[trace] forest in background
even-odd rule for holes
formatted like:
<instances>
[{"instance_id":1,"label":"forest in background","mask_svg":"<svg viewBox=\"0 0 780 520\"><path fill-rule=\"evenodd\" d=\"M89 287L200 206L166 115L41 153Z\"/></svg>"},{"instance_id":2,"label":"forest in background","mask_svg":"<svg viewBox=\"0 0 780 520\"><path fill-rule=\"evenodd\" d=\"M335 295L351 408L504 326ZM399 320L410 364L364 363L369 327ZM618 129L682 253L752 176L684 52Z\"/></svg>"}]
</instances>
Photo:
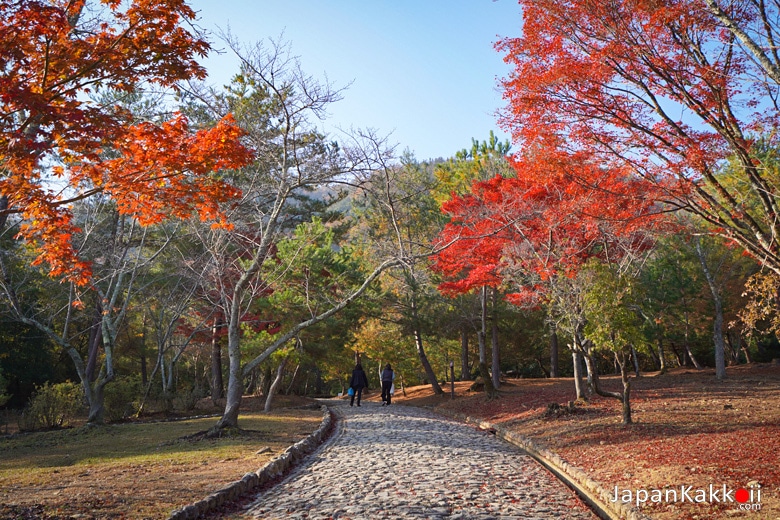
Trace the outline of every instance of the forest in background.
<instances>
[{"instance_id":1,"label":"forest in background","mask_svg":"<svg viewBox=\"0 0 780 520\"><path fill-rule=\"evenodd\" d=\"M513 146L486 135L447 158L419 160L373 131L357 130L334 138L316 130L329 105L348 93L303 72L283 41L223 42L243 63L227 87L211 88L193 58L208 49L204 38L181 27L195 15L181 1L159 8L140 0L125 10L112 4L49 2L45 11L35 2L2 3L2 31L17 30L17 38L3 37L3 78L10 87L2 101L0 203L0 393L7 409L20 410L55 385L81 403L91 422L121 419L151 411L192 408L198 399L226 400L220 427L237 425L241 395L287 393L320 397L343 392L358 355L376 389L379 367L392 363L401 387L449 381L451 363L457 380L479 379L490 396L504 377L576 377L572 395L584 399L594 390L625 401L624 422L630 422L629 374L675 366L716 367L720 379L725 365L779 359L776 249L778 156L775 63L760 51L775 35L776 12L751 5L726 11L713 2L672 2L663 10L635 1L605 8L573 2L524 2L525 35L498 44L516 71L502 82L509 105L500 123L513 132ZM623 373L621 392L599 390L598 374ZM151 38L163 26L168 39ZM677 109L691 120L669 116Z\"/></svg>"}]
</instances>

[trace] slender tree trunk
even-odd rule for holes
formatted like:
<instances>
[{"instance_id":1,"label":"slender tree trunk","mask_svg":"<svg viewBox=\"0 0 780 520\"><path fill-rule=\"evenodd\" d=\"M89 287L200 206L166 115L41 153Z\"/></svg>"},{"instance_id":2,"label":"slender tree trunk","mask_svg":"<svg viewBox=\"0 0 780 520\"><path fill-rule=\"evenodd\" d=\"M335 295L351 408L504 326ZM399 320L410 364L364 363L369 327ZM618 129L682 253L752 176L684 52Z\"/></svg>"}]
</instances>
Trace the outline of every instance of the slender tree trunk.
<instances>
[{"instance_id":1,"label":"slender tree trunk","mask_svg":"<svg viewBox=\"0 0 780 520\"><path fill-rule=\"evenodd\" d=\"M232 427L238 427L238 418L240 405L243 392L243 376L241 363L239 317L236 310L228 326L228 352L229 362L228 375L228 387L226 395L226 406L222 416L215 426L209 432L216 435L220 429Z\"/></svg>"},{"instance_id":2,"label":"slender tree trunk","mask_svg":"<svg viewBox=\"0 0 780 520\"><path fill-rule=\"evenodd\" d=\"M492 365L491 369L492 375L492 382L495 389L500 389L500 357L498 331L498 289L493 287L492 309L491 332L492 360Z\"/></svg>"},{"instance_id":3,"label":"slender tree trunk","mask_svg":"<svg viewBox=\"0 0 780 520\"><path fill-rule=\"evenodd\" d=\"M220 314L215 318L212 330L211 347L211 399L215 403L224 397L224 384L222 370L222 347L219 335L220 330L223 324Z\"/></svg>"},{"instance_id":4,"label":"slender tree trunk","mask_svg":"<svg viewBox=\"0 0 780 520\"><path fill-rule=\"evenodd\" d=\"M713 335L715 351L716 379L721 380L726 377L725 360L725 347L723 333L723 317L722 300L719 288L715 279L707 264L699 236L696 243L696 250L706 279L712 295L715 309L715 316L713 326Z\"/></svg>"},{"instance_id":5,"label":"slender tree trunk","mask_svg":"<svg viewBox=\"0 0 780 520\"><path fill-rule=\"evenodd\" d=\"M271 385L265 401L264 410L266 412L272 411L271 410L273 398L277 390L281 383L282 379L284 375L284 371L289 358L287 355L281 362L277 370L276 377Z\"/></svg>"},{"instance_id":6,"label":"slender tree trunk","mask_svg":"<svg viewBox=\"0 0 780 520\"><path fill-rule=\"evenodd\" d=\"M438 382L435 374L425 353L417 306L416 297L413 294L411 304L413 327L413 332L417 353L429 381L435 394L438 395L443 395L443 391Z\"/></svg>"},{"instance_id":7,"label":"slender tree trunk","mask_svg":"<svg viewBox=\"0 0 780 520\"><path fill-rule=\"evenodd\" d=\"M273 381L273 376L270 364L266 362L261 381L261 387L262 395L267 396L270 390L271 385Z\"/></svg>"},{"instance_id":8,"label":"slender tree trunk","mask_svg":"<svg viewBox=\"0 0 780 520\"><path fill-rule=\"evenodd\" d=\"M86 374L88 379L91 383L95 381L98 355L102 338L102 334L103 312L100 298L96 297L93 319L88 341L88 349L86 369Z\"/></svg>"},{"instance_id":9,"label":"slender tree trunk","mask_svg":"<svg viewBox=\"0 0 780 520\"><path fill-rule=\"evenodd\" d=\"M736 332L736 336L735 343L736 343L735 350L742 351L745 357L745 361L748 365L752 362L748 348L747 342L743 341L740 334Z\"/></svg>"},{"instance_id":10,"label":"slender tree trunk","mask_svg":"<svg viewBox=\"0 0 780 520\"><path fill-rule=\"evenodd\" d=\"M140 357L140 366L142 381L142 386L146 386L148 383L148 375L147 358L142 350Z\"/></svg>"},{"instance_id":11,"label":"slender tree trunk","mask_svg":"<svg viewBox=\"0 0 780 520\"><path fill-rule=\"evenodd\" d=\"M438 382L435 374L425 352L421 333L419 329L415 326L414 334L415 344L418 356L426 374L426 376L430 383L435 394L440 395L444 393Z\"/></svg>"},{"instance_id":12,"label":"slender tree trunk","mask_svg":"<svg viewBox=\"0 0 780 520\"><path fill-rule=\"evenodd\" d=\"M88 424L103 424L105 420L104 389L108 382L107 380L103 380L92 385L91 397L89 400L89 404L90 404L87 421Z\"/></svg>"},{"instance_id":13,"label":"slender tree trunk","mask_svg":"<svg viewBox=\"0 0 780 520\"><path fill-rule=\"evenodd\" d=\"M639 363L638 354L634 346L632 344L631 349L631 357L633 364L636 378L640 377L640 368Z\"/></svg>"},{"instance_id":14,"label":"slender tree trunk","mask_svg":"<svg viewBox=\"0 0 780 520\"><path fill-rule=\"evenodd\" d=\"M469 365L469 339L467 327L464 323L461 329L461 381L466 381L471 380L471 371Z\"/></svg>"},{"instance_id":15,"label":"slender tree trunk","mask_svg":"<svg viewBox=\"0 0 780 520\"><path fill-rule=\"evenodd\" d=\"M621 351L620 356L615 352L615 359L620 367L622 386L622 392L615 392L607 391L601 388L598 370L595 361L589 353L583 354L588 370L592 375L592 387L595 393L600 396L614 398L620 400L622 404L622 424L627 425L632 423L630 400L630 383L628 367L629 362L627 352Z\"/></svg>"},{"instance_id":16,"label":"slender tree trunk","mask_svg":"<svg viewBox=\"0 0 780 520\"><path fill-rule=\"evenodd\" d=\"M593 392L594 384L593 378L594 374L592 365L587 362L588 359L590 359L591 351L591 346L590 342L585 343L580 340L581 349L583 356L581 361L585 361L586 374L587 380L587 390L588 396Z\"/></svg>"},{"instance_id":17,"label":"slender tree trunk","mask_svg":"<svg viewBox=\"0 0 780 520\"><path fill-rule=\"evenodd\" d=\"M681 367L685 365L685 353L683 352L682 354L678 351L673 342L671 344L670 342L670 347L674 355L676 363L677 363L677 367Z\"/></svg>"},{"instance_id":18,"label":"slender tree trunk","mask_svg":"<svg viewBox=\"0 0 780 520\"><path fill-rule=\"evenodd\" d=\"M551 329L550 346L550 363L551 361L550 376L552 378L556 378L560 377L559 366L559 344L558 340L557 331L554 324Z\"/></svg>"},{"instance_id":19,"label":"slender tree trunk","mask_svg":"<svg viewBox=\"0 0 780 520\"><path fill-rule=\"evenodd\" d=\"M293 373L293 375L285 393L285 395L290 395L295 382L297 377L299 373L300 365L301 367L300 363L298 363Z\"/></svg>"},{"instance_id":20,"label":"slender tree trunk","mask_svg":"<svg viewBox=\"0 0 780 520\"><path fill-rule=\"evenodd\" d=\"M142 324L141 343L139 351L140 357L140 365L142 380L142 386L146 386L148 382L148 372L146 350L146 342L147 338L146 331L147 314L144 313Z\"/></svg>"},{"instance_id":21,"label":"slender tree trunk","mask_svg":"<svg viewBox=\"0 0 780 520\"><path fill-rule=\"evenodd\" d=\"M481 329L478 333L479 355L479 367L480 377L482 378L485 390L489 399L492 399L497 394L488 370L486 348L487 313L487 287L483 285L481 292Z\"/></svg>"},{"instance_id":22,"label":"slender tree trunk","mask_svg":"<svg viewBox=\"0 0 780 520\"><path fill-rule=\"evenodd\" d=\"M723 330L723 323L724 319L723 315L722 304L720 297L718 297L715 306L715 319L713 325L713 329L715 349L716 380L722 380L726 378L725 349Z\"/></svg>"},{"instance_id":23,"label":"slender tree trunk","mask_svg":"<svg viewBox=\"0 0 780 520\"><path fill-rule=\"evenodd\" d=\"M538 356L536 360L540 368L543 373L545 378L550 378L551 376L549 371L544 367L543 362L541 356Z\"/></svg>"},{"instance_id":24,"label":"slender tree trunk","mask_svg":"<svg viewBox=\"0 0 780 520\"><path fill-rule=\"evenodd\" d=\"M257 394L258 384L257 386L258 378L258 372L257 368L252 370L249 375L249 379L246 386L244 394L250 395Z\"/></svg>"},{"instance_id":25,"label":"slender tree trunk","mask_svg":"<svg viewBox=\"0 0 780 520\"><path fill-rule=\"evenodd\" d=\"M729 359L727 364L730 366L739 364L739 354L740 352L738 347L732 339L732 335L729 330L724 336L726 342L726 346L729 351ZM737 337L736 343L738 343L739 338Z\"/></svg>"},{"instance_id":26,"label":"slender tree trunk","mask_svg":"<svg viewBox=\"0 0 780 520\"><path fill-rule=\"evenodd\" d=\"M581 400L587 400L582 373L582 352L576 346L572 351L573 364L576 399Z\"/></svg>"},{"instance_id":27,"label":"slender tree trunk","mask_svg":"<svg viewBox=\"0 0 780 520\"><path fill-rule=\"evenodd\" d=\"M621 381L623 386L622 407L622 424L624 425L633 424L630 403L630 393L631 387L625 360L624 362L620 363L621 369Z\"/></svg>"},{"instance_id":28,"label":"slender tree trunk","mask_svg":"<svg viewBox=\"0 0 780 520\"><path fill-rule=\"evenodd\" d=\"M660 373L662 374L666 373L667 369L665 359L665 355L662 335L659 334L658 339L658 354L660 369Z\"/></svg>"},{"instance_id":29,"label":"slender tree trunk","mask_svg":"<svg viewBox=\"0 0 780 520\"><path fill-rule=\"evenodd\" d=\"M689 359L690 359L696 369L700 370L702 367L696 359L693 354L690 347L689 336L689 331L690 327L689 322L688 315L686 312L685 317L685 325L684 344L685 350Z\"/></svg>"}]
</instances>

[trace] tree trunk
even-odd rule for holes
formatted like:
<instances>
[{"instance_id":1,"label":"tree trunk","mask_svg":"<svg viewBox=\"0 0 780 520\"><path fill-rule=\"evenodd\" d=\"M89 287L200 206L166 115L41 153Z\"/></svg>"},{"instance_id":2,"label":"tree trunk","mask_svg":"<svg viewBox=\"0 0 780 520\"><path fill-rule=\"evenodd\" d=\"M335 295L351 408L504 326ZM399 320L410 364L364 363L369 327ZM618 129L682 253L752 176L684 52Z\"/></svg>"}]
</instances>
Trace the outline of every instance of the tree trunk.
<instances>
[{"instance_id":1,"label":"tree trunk","mask_svg":"<svg viewBox=\"0 0 780 520\"><path fill-rule=\"evenodd\" d=\"M593 391L598 395L617 399L621 401L622 405L622 424L627 425L632 423L630 403L630 382L628 374L628 356L625 351L621 351L620 356L615 352L615 359L620 367L621 374L622 388L622 392L615 392L607 391L601 388L598 369L592 357L589 353L584 353L583 355L591 377Z\"/></svg>"},{"instance_id":2,"label":"tree trunk","mask_svg":"<svg viewBox=\"0 0 780 520\"><path fill-rule=\"evenodd\" d=\"M666 373L667 369L665 361L665 356L663 342L663 336L659 333L658 340L658 355L660 367L660 373L662 374Z\"/></svg>"},{"instance_id":3,"label":"tree trunk","mask_svg":"<svg viewBox=\"0 0 780 520\"><path fill-rule=\"evenodd\" d=\"M545 377L546 378L550 378L550 372L544 367L543 362L541 356L538 356L536 360L539 366Z\"/></svg>"},{"instance_id":4,"label":"tree trunk","mask_svg":"<svg viewBox=\"0 0 780 520\"><path fill-rule=\"evenodd\" d=\"M256 368L250 372L248 381L245 388L244 393L248 395L258 395L258 387L257 383L258 377L258 369Z\"/></svg>"},{"instance_id":5,"label":"tree trunk","mask_svg":"<svg viewBox=\"0 0 780 520\"><path fill-rule=\"evenodd\" d=\"M285 395L290 395L300 369L300 363L298 363L293 373L293 375L287 389L285 393Z\"/></svg>"},{"instance_id":6,"label":"tree trunk","mask_svg":"<svg viewBox=\"0 0 780 520\"><path fill-rule=\"evenodd\" d=\"M497 310L498 302L498 292L497 288L493 288L492 314L491 327L492 364L491 370L492 374L492 382L495 390L500 388L500 359L498 335L498 314Z\"/></svg>"},{"instance_id":7,"label":"tree trunk","mask_svg":"<svg viewBox=\"0 0 780 520\"><path fill-rule=\"evenodd\" d=\"M560 377L559 366L559 345L558 340L557 331L554 325L552 327L550 341L550 362L551 360L550 377L552 378L556 378Z\"/></svg>"},{"instance_id":8,"label":"tree trunk","mask_svg":"<svg viewBox=\"0 0 780 520\"><path fill-rule=\"evenodd\" d=\"M677 367L681 367L685 365L685 353L683 352L682 354L678 351L673 342L669 344L675 357L675 359L677 363Z\"/></svg>"},{"instance_id":9,"label":"tree trunk","mask_svg":"<svg viewBox=\"0 0 780 520\"><path fill-rule=\"evenodd\" d=\"M464 323L461 329L461 381L466 381L471 380L471 371L469 365L469 339L467 327Z\"/></svg>"},{"instance_id":10,"label":"tree trunk","mask_svg":"<svg viewBox=\"0 0 780 520\"><path fill-rule=\"evenodd\" d=\"M141 342L140 351L140 367L142 379L142 386L146 386L148 382L148 372L146 352L146 322L147 316L144 314L142 326Z\"/></svg>"},{"instance_id":11,"label":"tree trunk","mask_svg":"<svg viewBox=\"0 0 780 520\"><path fill-rule=\"evenodd\" d=\"M414 334L415 344L420 361L425 371L427 377L435 394L442 395L443 391L438 382L435 374L425 352L420 331L415 326Z\"/></svg>"},{"instance_id":12,"label":"tree trunk","mask_svg":"<svg viewBox=\"0 0 780 520\"><path fill-rule=\"evenodd\" d=\"M262 395L267 396L270 390L271 385L273 381L273 376L271 368L270 363L266 363L261 380L261 389Z\"/></svg>"},{"instance_id":13,"label":"tree trunk","mask_svg":"<svg viewBox=\"0 0 780 520\"><path fill-rule=\"evenodd\" d=\"M226 395L226 405L222 416L215 426L209 431L215 435L219 430L230 427L234 428L238 427L238 418L243 390L243 376L241 364L240 339L240 331L239 326L238 311L236 311L228 326L228 354L229 358L228 381L228 387Z\"/></svg>"},{"instance_id":14,"label":"tree trunk","mask_svg":"<svg viewBox=\"0 0 780 520\"><path fill-rule=\"evenodd\" d=\"M413 296L411 304L413 327L413 332L416 348L419 358L434 392L437 395L443 395L443 391L438 382L435 373L432 368L425 352L418 314L417 305L415 296Z\"/></svg>"},{"instance_id":15,"label":"tree trunk","mask_svg":"<svg viewBox=\"0 0 780 520\"><path fill-rule=\"evenodd\" d=\"M621 379L623 387L622 408L622 424L625 425L632 424L632 420L630 402L630 381L625 361L621 365Z\"/></svg>"},{"instance_id":16,"label":"tree trunk","mask_svg":"<svg viewBox=\"0 0 780 520\"><path fill-rule=\"evenodd\" d=\"M587 396L585 392L582 374L582 352L576 346L572 351L574 375L575 390L576 394L576 399L581 400L587 400Z\"/></svg>"},{"instance_id":17,"label":"tree trunk","mask_svg":"<svg viewBox=\"0 0 780 520\"><path fill-rule=\"evenodd\" d=\"M98 355L99 349L101 345L102 335L103 312L100 298L96 297L92 326L90 328L88 343L88 349L86 371L87 378L91 383L95 381Z\"/></svg>"},{"instance_id":18,"label":"tree trunk","mask_svg":"<svg viewBox=\"0 0 780 520\"><path fill-rule=\"evenodd\" d=\"M284 370L290 356L286 356L281 362L277 370L276 377L271 385L265 401L264 410L266 412L270 412L271 410L273 398L278 388L281 384L282 379L284 375Z\"/></svg>"},{"instance_id":19,"label":"tree trunk","mask_svg":"<svg viewBox=\"0 0 780 520\"><path fill-rule=\"evenodd\" d=\"M214 321L212 330L211 368L211 399L215 403L224 397L224 384L222 370L222 349L219 334L220 329L223 325L221 317L218 316Z\"/></svg>"},{"instance_id":20,"label":"tree trunk","mask_svg":"<svg viewBox=\"0 0 780 520\"><path fill-rule=\"evenodd\" d=\"M726 342L726 346L729 351L729 355L728 366L737 365L740 363L739 358L740 354L739 345L739 335L736 341L732 340L732 335L730 330L723 336Z\"/></svg>"},{"instance_id":21,"label":"tree trunk","mask_svg":"<svg viewBox=\"0 0 780 520\"><path fill-rule=\"evenodd\" d=\"M715 309L715 314L713 326L713 335L715 351L716 379L721 380L726 377L725 362L725 347L723 333L723 317L722 300L719 288L713 275L707 264L701 243L701 238L697 237L696 250L706 279L712 295Z\"/></svg>"},{"instance_id":22,"label":"tree trunk","mask_svg":"<svg viewBox=\"0 0 780 520\"><path fill-rule=\"evenodd\" d=\"M696 369L700 370L702 367L696 359L693 354L690 347L689 336L689 331L690 327L689 322L688 315L686 312L685 317L685 324L684 343L685 351L688 357L691 361Z\"/></svg>"},{"instance_id":23,"label":"tree trunk","mask_svg":"<svg viewBox=\"0 0 780 520\"><path fill-rule=\"evenodd\" d=\"M723 330L723 322L724 320L721 300L718 296L715 308L715 319L713 325L713 329L715 349L716 380L722 380L726 378L725 350Z\"/></svg>"},{"instance_id":24,"label":"tree trunk","mask_svg":"<svg viewBox=\"0 0 780 520\"><path fill-rule=\"evenodd\" d=\"M484 384L485 392L487 393L488 399L492 399L497 394L488 370L486 355L486 340L487 318L487 287L483 285L481 292L481 329L478 333L479 355L479 372Z\"/></svg>"},{"instance_id":25,"label":"tree trunk","mask_svg":"<svg viewBox=\"0 0 780 520\"><path fill-rule=\"evenodd\" d=\"M745 362L749 365L752 361L748 350L748 346L747 342L743 341L739 333L736 333L736 339L735 341L736 345L735 350L742 351L745 357Z\"/></svg>"},{"instance_id":26,"label":"tree trunk","mask_svg":"<svg viewBox=\"0 0 780 520\"><path fill-rule=\"evenodd\" d=\"M142 380L142 386L146 386L148 383L148 374L147 359L143 350L140 355L140 368Z\"/></svg>"},{"instance_id":27,"label":"tree trunk","mask_svg":"<svg viewBox=\"0 0 780 520\"><path fill-rule=\"evenodd\" d=\"M89 399L89 409L87 421L88 424L103 424L105 420L104 389L105 385L108 381L104 380L97 383L92 386L91 395Z\"/></svg>"},{"instance_id":28,"label":"tree trunk","mask_svg":"<svg viewBox=\"0 0 780 520\"><path fill-rule=\"evenodd\" d=\"M593 379L594 373L592 365L587 362L591 354L591 346L590 342L586 343L580 342L583 356L580 361L585 361L586 374L587 380L587 393L589 397L593 393L594 383Z\"/></svg>"},{"instance_id":29,"label":"tree trunk","mask_svg":"<svg viewBox=\"0 0 780 520\"><path fill-rule=\"evenodd\" d=\"M631 357L633 364L635 375L638 379L640 376L640 369L638 357L638 354L634 346L632 344L631 349Z\"/></svg>"}]
</instances>

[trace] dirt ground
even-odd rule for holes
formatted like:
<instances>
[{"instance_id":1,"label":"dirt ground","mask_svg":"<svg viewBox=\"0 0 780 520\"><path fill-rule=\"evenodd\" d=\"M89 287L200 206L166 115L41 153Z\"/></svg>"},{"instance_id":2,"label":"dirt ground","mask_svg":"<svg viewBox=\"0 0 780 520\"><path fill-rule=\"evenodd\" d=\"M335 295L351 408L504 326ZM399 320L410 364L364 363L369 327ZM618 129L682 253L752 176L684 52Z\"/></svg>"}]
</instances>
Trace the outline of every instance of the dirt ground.
<instances>
[{"instance_id":1,"label":"dirt ground","mask_svg":"<svg viewBox=\"0 0 780 520\"><path fill-rule=\"evenodd\" d=\"M654 518L669 520L740 518L751 519L780 519L780 365L753 364L728 368L727 379L718 383L712 370L675 369L666 374L649 373L632 380L632 405L634 425L621 426L621 402L593 395L587 403L555 413L548 412L548 404L555 403L566 406L574 397L573 381L569 379L514 379L502 385L499 398L487 402L484 394L467 391L470 383L456 383L456 399L450 399L450 384L446 384L444 396L434 396L429 386L408 388L405 396L398 393L396 403L444 408L501 424L555 451L569 463L580 468L612 493L617 485L619 499L636 505L639 497L642 512ZM736 492L740 489L753 493L744 504L725 499L722 488ZM697 490L706 488L708 495L703 503L683 502L682 487L691 486L688 496L695 500ZM619 378L607 377L602 380L605 387L618 390ZM659 490L663 498L652 503L652 490ZM710 485L721 491L715 496L720 502L711 499ZM677 490L678 500L674 501L667 490ZM641 490L647 491L650 498L642 502Z\"/></svg>"},{"instance_id":2,"label":"dirt ground","mask_svg":"<svg viewBox=\"0 0 780 520\"><path fill-rule=\"evenodd\" d=\"M64 430L0 437L0 518L57 520L64 519L120 519L165 518L175 509L199 500L254 471L318 427L323 414L312 400L280 396L276 400L276 409L268 414L261 413L262 398L243 399L239 424L243 430L218 439L207 439L198 434L216 423L215 417L169 422L119 424L96 428L76 427ZM197 412L209 413L218 411L207 402Z\"/></svg>"}]
</instances>

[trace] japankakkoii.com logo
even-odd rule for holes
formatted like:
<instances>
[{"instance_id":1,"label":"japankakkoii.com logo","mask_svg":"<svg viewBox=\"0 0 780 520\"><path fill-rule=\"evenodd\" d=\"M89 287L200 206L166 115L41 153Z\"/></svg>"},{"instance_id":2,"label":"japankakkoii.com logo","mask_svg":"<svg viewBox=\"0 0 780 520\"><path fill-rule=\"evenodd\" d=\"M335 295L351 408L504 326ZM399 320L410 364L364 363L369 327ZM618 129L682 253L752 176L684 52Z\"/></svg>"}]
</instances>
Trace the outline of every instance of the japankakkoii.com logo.
<instances>
[{"instance_id":1,"label":"japankakkoii.com logo","mask_svg":"<svg viewBox=\"0 0 780 520\"><path fill-rule=\"evenodd\" d=\"M633 505L639 508L648 504L662 504L683 503L706 504L734 504L738 510L753 511L759 511L761 507L761 486L756 482L751 482L745 487L736 488L730 487L725 484L719 486L711 484L705 488L683 485L676 487L666 487L662 489L620 489L617 485L610 500L614 503L618 502Z\"/></svg>"}]
</instances>

